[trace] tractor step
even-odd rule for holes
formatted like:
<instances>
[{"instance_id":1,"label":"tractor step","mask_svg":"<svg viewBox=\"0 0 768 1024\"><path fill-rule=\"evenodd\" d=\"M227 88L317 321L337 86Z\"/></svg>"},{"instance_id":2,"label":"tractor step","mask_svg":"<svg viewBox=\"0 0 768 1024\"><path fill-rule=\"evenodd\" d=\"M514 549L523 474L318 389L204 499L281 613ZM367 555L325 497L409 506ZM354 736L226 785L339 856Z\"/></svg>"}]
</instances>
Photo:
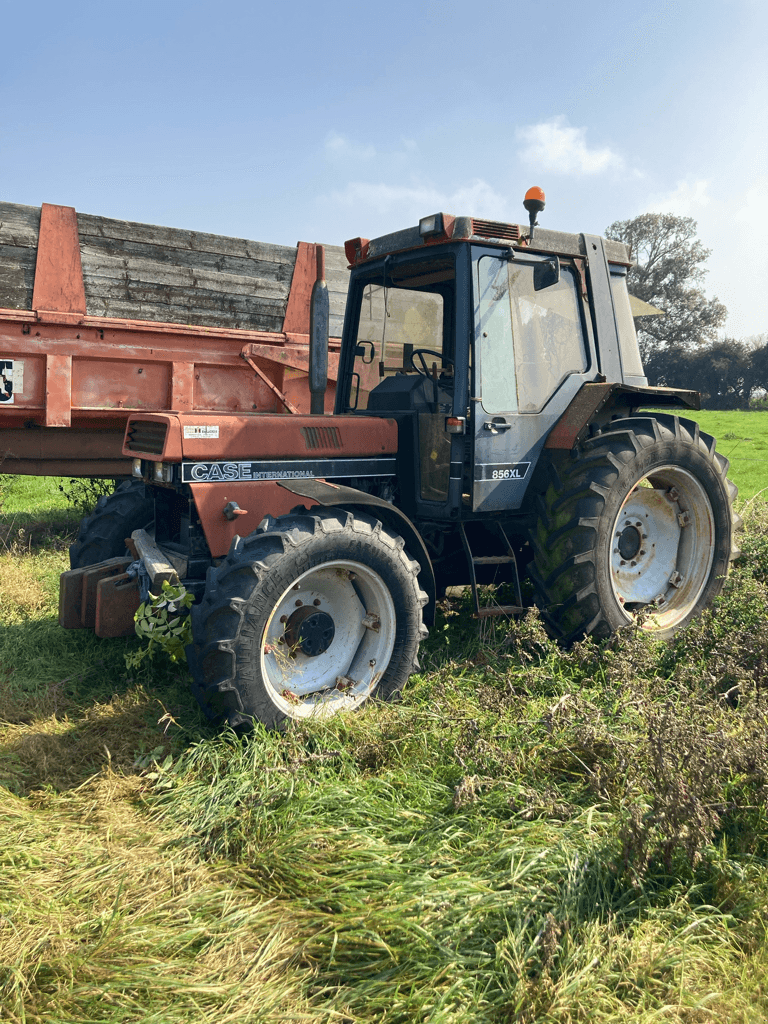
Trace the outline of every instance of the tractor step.
<instances>
[{"instance_id":1,"label":"tractor step","mask_svg":"<svg viewBox=\"0 0 768 1024\"><path fill-rule=\"evenodd\" d=\"M499 539L507 553L501 555L485 556L473 556L464 523L459 522L459 531L470 573L470 582L474 606L474 617L482 618L500 615L516 614L523 611L517 562L514 550L501 524L497 522L485 523L486 528L499 534ZM515 596L519 605L502 606L498 605L482 608L481 609L475 567L486 565L512 564L514 572Z\"/></svg>"},{"instance_id":2,"label":"tractor step","mask_svg":"<svg viewBox=\"0 0 768 1024\"><path fill-rule=\"evenodd\" d=\"M527 609L521 606L515 605L494 605L482 607L474 613L474 618L483 619L485 618L517 615L525 613Z\"/></svg>"}]
</instances>

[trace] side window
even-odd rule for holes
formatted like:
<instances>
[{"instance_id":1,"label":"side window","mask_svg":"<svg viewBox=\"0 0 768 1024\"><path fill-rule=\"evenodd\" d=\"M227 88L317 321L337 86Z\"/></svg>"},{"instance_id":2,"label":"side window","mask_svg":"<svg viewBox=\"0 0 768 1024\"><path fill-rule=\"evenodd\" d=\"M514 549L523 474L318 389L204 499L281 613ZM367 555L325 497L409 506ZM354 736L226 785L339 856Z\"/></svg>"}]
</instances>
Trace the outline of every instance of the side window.
<instances>
[{"instance_id":1,"label":"side window","mask_svg":"<svg viewBox=\"0 0 768 1024\"><path fill-rule=\"evenodd\" d=\"M480 310L481 329L478 343L480 351L482 399L483 409L489 413L540 411L568 375L585 371L587 367L586 345L580 309L576 276L571 267L562 266L559 282L538 291L534 290L533 265L513 260L508 263L491 259L480 259L479 267L486 263L498 269L494 281L483 292L481 279Z\"/></svg>"},{"instance_id":2,"label":"side window","mask_svg":"<svg viewBox=\"0 0 768 1024\"><path fill-rule=\"evenodd\" d=\"M579 305L576 277L571 269L564 266L558 283L538 291L533 290L533 266L516 266L511 262L509 268L515 357L518 382L518 405L521 412L539 412L569 374L583 372L587 367L586 349Z\"/></svg>"},{"instance_id":3,"label":"side window","mask_svg":"<svg viewBox=\"0 0 768 1024\"><path fill-rule=\"evenodd\" d=\"M483 255L478 262L478 292L476 312L480 361L482 405L487 413L512 412L517 411L517 391L513 350L512 323L508 272L506 260Z\"/></svg>"}]
</instances>

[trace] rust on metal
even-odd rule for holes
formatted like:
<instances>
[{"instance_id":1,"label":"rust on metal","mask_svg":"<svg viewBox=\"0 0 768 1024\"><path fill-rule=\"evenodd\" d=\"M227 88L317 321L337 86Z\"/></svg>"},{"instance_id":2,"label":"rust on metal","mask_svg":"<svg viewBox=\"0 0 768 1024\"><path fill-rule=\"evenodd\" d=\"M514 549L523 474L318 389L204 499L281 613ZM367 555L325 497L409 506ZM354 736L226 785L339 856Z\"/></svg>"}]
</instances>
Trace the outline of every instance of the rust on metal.
<instances>
[{"instance_id":1,"label":"rust on metal","mask_svg":"<svg viewBox=\"0 0 768 1024\"><path fill-rule=\"evenodd\" d=\"M335 452L348 456L363 456L394 455L398 449L398 431L396 421L388 418L351 415L334 417L333 435L312 432L328 430L328 421L323 415L247 414L223 416L208 412L179 414L171 413L132 414L128 420L122 455L130 458L143 457L154 461L179 462L182 458L192 460L253 459L255 452L261 459L282 458L301 458L306 454L308 437L332 441Z\"/></svg>"},{"instance_id":2,"label":"rust on metal","mask_svg":"<svg viewBox=\"0 0 768 1024\"><path fill-rule=\"evenodd\" d=\"M293 405L281 390L271 381L267 375L249 355L243 355L243 357L248 363L259 377L267 386L290 413L298 413L297 407Z\"/></svg>"},{"instance_id":3,"label":"rust on metal","mask_svg":"<svg viewBox=\"0 0 768 1024\"><path fill-rule=\"evenodd\" d=\"M569 450L581 441L592 417L610 400L623 410L641 407L664 407L698 409L700 405L700 396L698 392L683 389L649 386L632 386L615 383L599 382L584 385L552 429L545 443L547 449Z\"/></svg>"},{"instance_id":4,"label":"rust on metal","mask_svg":"<svg viewBox=\"0 0 768 1024\"><path fill-rule=\"evenodd\" d=\"M82 579L81 614L81 625L85 628L94 628L96 620L97 588L100 582L110 577L118 576L124 573L130 563L131 558L118 558L99 563L84 568Z\"/></svg>"},{"instance_id":5,"label":"rust on metal","mask_svg":"<svg viewBox=\"0 0 768 1024\"><path fill-rule=\"evenodd\" d=\"M212 557L219 558L226 555L235 535L247 536L257 527L267 513L277 516L285 514L297 505L297 497L273 481L235 482L195 483L189 484ZM222 514L222 508L230 503L240 506L240 514L230 520Z\"/></svg>"},{"instance_id":6,"label":"rust on metal","mask_svg":"<svg viewBox=\"0 0 768 1024\"><path fill-rule=\"evenodd\" d=\"M309 354L306 346L286 345L282 347L274 345L247 344L243 349L243 358L257 358L268 363L274 363L288 368L300 370L308 373L309 365ZM334 381L338 379L338 367L340 354L338 350L329 352L328 361L328 379Z\"/></svg>"},{"instance_id":7,"label":"rust on metal","mask_svg":"<svg viewBox=\"0 0 768 1024\"><path fill-rule=\"evenodd\" d=\"M581 433L592 417L606 401L615 385L608 383L588 383L583 386L553 428L546 440L545 448L570 450L577 442Z\"/></svg>"},{"instance_id":8,"label":"rust on metal","mask_svg":"<svg viewBox=\"0 0 768 1024\"><path fill-rule=\"evenodd\" d=\"M72 398L72 355L47 353L45 357L45 399L45 427L71 427Z\"/></svg>"},{"instance_id":9,"label":"rust on metal","mask_svg":"<svg viewBox=\"0 0 768 1024\"><path fill-rule=\"evenodd\" d=\"M59 624L66 629L85 628L93 628L96 620L97 588L100 581L117 576L125 572L132 559L127 557L111 559L89 566L67 571L60 576L59 611Z\"/></svg>"},{"instance_id":10,"label":"rust on metal","mask_svg":"<svg viewBox=\"0 0 768 1024\"><path fill-rule=\"evenodd\" d=\"M290 334L309 335L309 316L311 292L316 278L316 245L304 242L298 242L297 253L283 327L283 333Z\"/></svg>"},{"instance_id":11,"label":"rust on metal","mask_svg":"<svg viewBox=\"0 0 768 1024\"><path fill-rule=\"evenodd\" d=\"M94 619L94 632L98 638L114 638L135 635L135 614L140 605L140 596L137 578L122 573L100 579L96 588L96 603Z\"/></svg>"},{"instance_id":12,"label":"rust on metal","mask_svg":"<svg viewBox=\"0 0 768 1024\"><path fill-rule=\"evenodd\" d=\"M32 305L33 310L82 315L86 314L86 305L76 210L72 208L42 203Z\"/></svg>"}]
</instances>

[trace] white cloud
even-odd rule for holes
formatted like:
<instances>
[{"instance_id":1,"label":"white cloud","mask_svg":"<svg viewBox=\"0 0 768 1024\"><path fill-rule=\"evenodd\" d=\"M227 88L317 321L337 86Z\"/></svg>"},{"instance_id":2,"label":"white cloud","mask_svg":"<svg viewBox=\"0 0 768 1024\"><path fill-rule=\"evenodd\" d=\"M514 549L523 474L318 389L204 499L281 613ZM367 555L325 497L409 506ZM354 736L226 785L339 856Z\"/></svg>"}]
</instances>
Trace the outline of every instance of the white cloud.
<instances>
[{"instance_id":1,"label":"white cloud","mask_svg":"<svg viewBox=\"0 0 768 1024\"><path fill-rule=\"evenodd\" d=\"M503 217L508 206L507 201L482 179L475 179L450 191L445 191L428 184L395 186L379 183L351 182L344 189L332 193L327 199L341 206L372 210L381 215L395 214L397 223L407 223L433 212L443 211L461 215L471 215L497 218Z\"/></svg>"},{"instance_id":2,"label":"white cloud","mask_svg":"<svg viewBox=\"0 0 768 1024\"><path fill-rule=\"evenodd\" d=\"M523 161L545 171L575 175L587 175L598 174L613 169L624 169L624 159L608 147L591 149L586 142L586 129L569 126L565 117L557 116L547 121L523 127L516 131L517 138L525 147L520 154Z\"/></svg>"},{"instance_id":3,"label":"white cloud","mask_svg":"<svg viewBox=\"0 0 768 1024\"><path fill-rule=\"evenodd\" d=\"M643 212L664 213L671 213L677 216L695 216L703 209L710 205L710 197L708 193L710 182L705 179L679 181L674 189L669 193L653 196L643 204Z\"/></svg>"},{"instance_id":4,"label":"white cloud","mask_svg":"<svg viewBox=\"0 0 768 1024\"><path fill-rule=\"evenodd\" d=\"M768 227L768 174L756 180L745 192L743 204L735 214L735 220L750 229L754 237L764 237Z\"/></svg>"},{"instance_id":5,"label":"white cloud","mask_svg":"<svg viewBox=\"0 0 768 1024\"><path fill-rule=\"evenodd\" d=\"M347 164L354 162L372 160L376 155L376 148L372 145L362 145L351 141L346 137L336 132L330 132L326 139L324 146L326 157L333 161L337 161Z\"/></svg>"}]
</instances>

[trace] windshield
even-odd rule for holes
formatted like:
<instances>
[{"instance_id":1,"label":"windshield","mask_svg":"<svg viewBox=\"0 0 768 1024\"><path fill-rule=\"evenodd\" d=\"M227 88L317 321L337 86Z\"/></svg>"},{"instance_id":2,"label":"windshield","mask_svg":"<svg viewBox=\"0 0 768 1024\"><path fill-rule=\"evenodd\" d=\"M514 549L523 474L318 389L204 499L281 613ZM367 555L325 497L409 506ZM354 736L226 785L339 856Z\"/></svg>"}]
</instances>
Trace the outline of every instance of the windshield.
<instances>
[{"instance_id":1,"label":"windshield","mask_svg":"<svg viewBox=\"0 0 768 1024\"><path fill-rule=\"evenodd\" d=\"M358 286L360 309L349 405L350 409L367 410L370 393L388 377L397 374L427 374L437 378L453 374L450 322L455 271L452 257L420 261L396 265L389 271L385 284L382 272Z\"/></svg>"}]
</instances>

